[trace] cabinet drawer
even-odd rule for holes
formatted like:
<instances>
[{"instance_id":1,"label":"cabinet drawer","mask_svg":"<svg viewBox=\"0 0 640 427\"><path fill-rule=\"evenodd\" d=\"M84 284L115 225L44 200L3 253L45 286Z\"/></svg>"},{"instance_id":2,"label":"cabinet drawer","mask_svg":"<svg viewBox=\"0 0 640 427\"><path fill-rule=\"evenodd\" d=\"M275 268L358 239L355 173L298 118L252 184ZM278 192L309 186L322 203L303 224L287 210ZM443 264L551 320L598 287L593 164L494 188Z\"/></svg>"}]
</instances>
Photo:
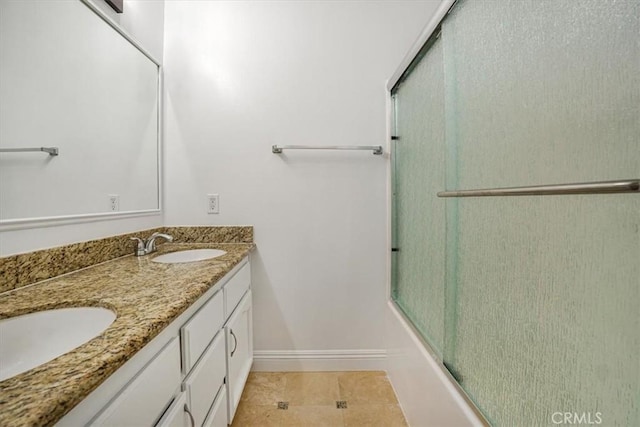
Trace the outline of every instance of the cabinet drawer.
<instances>
[{"instance_id":1,"label":"cabinet drawer","mask_svg":"<svg viewBox=\"0 0 640 427\"><path fill-rule=\"evenodd\" d=\"M227 410L226 387L222 386L219 391L215 401L208 415L203 424L203 427L227 427Z\"/></svg>"},{"instance_id":2,"label":"cabinet drawer","mask_svg":"<svg viewBox=\"0 0 640 427\"><path fill-rule=\"evenodd\" d=\"M189 405L197 426L201 426L213 403L218 391L223 384L226 371L225 354L225 347L224 332L220 331L209 347L207 348L202 357L184 382L184 388L187 392Z\"/></svg>"},{"instance_id":3,"label":"cabinet drawer","mask_svg":"<svg viewBox=\"0 0 640 427\"><path fill-rule=\"evenodd\" d=\"M180 383L181 378L180 371L180 350L177 337L171 340L134 378L120 393L113 402L108 405L95 420L91 425L115 426L134 425L138 426L152 425L156 422L172 399Z\"/></svg>"},{"instance_id":4,"label":"cabinet drawer","mask_svg":"<svg viewBox=\"0 0 640 427\"><path fill-rule=\"evenodd\" d=\"M156 425L156 427L192 427L188 413L185 410L185 406L187 402L185 391L178 396L167 410L161 419Z\"/></svg>"},{"instance_id":5,"label":"cabinet drawer","mask_svg":"<svg viewBox=\"0 0 640 427\"><path fill-rule=\"evenodd\" d=\"M218 292L181 328L180 332L183 354L183 371L186 375L196 363L215 335L222 326L225 320L224 311L224 300L222 292Z\"/></svg>"},{"instance_id":6,"label":"cabinet drawer","mask_svg":"<svg viewBox=\"0 0 640 427\"><path fill-rule=\"evenodd\" d=\"M230 316L233 311L249 287L250 286L251 278L250 263L246 263L226 284L223 289L225 297L226 317Z\"/></svg>"}]
</instances>

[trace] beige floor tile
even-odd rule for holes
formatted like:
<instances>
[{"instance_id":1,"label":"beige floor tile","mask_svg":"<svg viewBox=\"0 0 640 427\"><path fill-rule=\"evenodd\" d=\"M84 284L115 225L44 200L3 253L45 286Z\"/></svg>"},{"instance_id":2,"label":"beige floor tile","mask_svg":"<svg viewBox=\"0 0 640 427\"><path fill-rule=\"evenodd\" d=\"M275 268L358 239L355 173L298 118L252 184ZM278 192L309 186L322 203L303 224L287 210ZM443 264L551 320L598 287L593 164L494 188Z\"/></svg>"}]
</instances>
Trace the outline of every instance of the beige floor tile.
<instances>
[{"instance_id":1,"label":"beige floor tile","mask_svg":"<svg viewBox=\"0 0 640 427\"><path fill-rule=\"evenodd\" d=\"M407 423L398 404L366 404L364 405L349 405L347 409L343 409L344 427L407 427Z\"/></svg>"},{"instance_id":2,"label":"beige floor tile","mask_svg":"<svg viewBox=\"0 0 640 427\"><path fill-rule=\"evenodd\" d=\"M334 406L339 397L338 374L331 372L296 372L286 374L286 382L285 401L288 401L291 406L309 405L318 406Z\"/></svg>"},{"instance_id":3,"label":"beige floor tile","mask_svg":"<svg viewBox=\"0 0 640 427\"><path fill-rule=\"evenodd\" d=\"M345 400L349 406L357 404L398 404L397 400L392 388L384 372L344 372L338 374L338 379L340 395L340 400Z\"/></svg>"},{"instance_id":4,"label":"beige floor tile","mask_svg":"<svg viewBox=\"0 0 640 427\"><path fill-rule=\"evenodd\" d=\"M344 425L343 420L342 410L335 408L335 402L333 406L290 406L288 410L282 411L282 425L289 427L341 427Z\"/></svg>"},{"instance_id":5,"label":"beige floor tile","mask_svg":"<svg viewBox=\"0 0 640 427\"><path fill-rule=\"evenodd\" d=\"M284 401L285 394L286 380L285 373L277 372L251 372L249 376L240 401L256 405L276 405L278 401Z\"/></svg>"},{"instance_id":6,"label":"beige floor tile","mask_svg":"<svg viewBox=\"0 0 640 427\"><path fill-rule=\"evenodd\" d=\"M282 427L282 410L277 409L277 405L256 405L245 402L241 402L237 410L231 427Z\"/></svg>"},{"instance_id":7,"label":"beige floor tile","mask_svg":"<svg viewBox=\"0 0 640 427\"><path fill-rule=\"evenodd\" d=\"M324 427L359 426L403 427L407 426L390 384L384 372L252 372L249 376L232 427L308 427L320 426ZM347 409L336 409L336 403L339 399L347 402ZM288 409L278 409L276 404L281 401L289 403Z\"/></svg>"}]
</instances>

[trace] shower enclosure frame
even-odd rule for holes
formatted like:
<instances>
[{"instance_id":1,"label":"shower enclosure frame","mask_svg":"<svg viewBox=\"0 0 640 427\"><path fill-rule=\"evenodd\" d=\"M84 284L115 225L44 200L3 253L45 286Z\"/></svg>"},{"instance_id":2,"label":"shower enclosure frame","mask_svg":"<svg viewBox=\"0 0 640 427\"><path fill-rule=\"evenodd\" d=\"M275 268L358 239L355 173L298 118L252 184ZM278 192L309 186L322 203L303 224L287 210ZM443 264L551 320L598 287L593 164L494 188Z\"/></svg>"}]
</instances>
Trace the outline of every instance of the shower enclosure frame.
<instances>
[{"instance_id":1,"label":"shower enclosure frame","mask_svg":"<svg viewBox=\"0 0 640 427\"><path fill-rule=\"evenodd\" d=\"M466 392L459 384L454 376L446 366L438 354L425 339L393 299L394 264L392 260L398 250L395 240L394 231L396 218L395 207L394 183L395 163L394 159L395 145L398 139L395 133L397 119L394 96L392 92L396 85L406 74L411 72L413 66L419 62L422 54L429 48L429 42L437 36L440 30L440 25L455 5L458 0L442 0L439 6L431 19L408 51L391 77L387 82L385 88L388 146L386 152L390 154L387 173L388 179L388 214L387 240L391 246L387 260L387 287L386 291L389 305L393 307L394 312L402 318L415 339L417 339L435 362L441 374L445 376L448 382L472 413L471 418L475 417L481 425L489 426L490 424Z\"/></svg>"}]
</instances>

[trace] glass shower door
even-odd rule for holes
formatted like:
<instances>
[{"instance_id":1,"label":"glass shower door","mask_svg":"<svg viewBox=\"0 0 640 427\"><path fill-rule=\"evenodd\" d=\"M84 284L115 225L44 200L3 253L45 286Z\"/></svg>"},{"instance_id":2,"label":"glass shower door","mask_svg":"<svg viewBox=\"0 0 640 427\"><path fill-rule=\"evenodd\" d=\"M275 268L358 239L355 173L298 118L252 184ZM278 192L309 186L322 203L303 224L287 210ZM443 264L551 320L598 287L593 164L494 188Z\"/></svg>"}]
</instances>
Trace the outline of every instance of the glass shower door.
<instances>
[{"instance_id":1,"label":"glass shower door","mask_svg":"<svg viewBox=\"0 0 640 427\"><path fill-rule=\"evenodd\" d=\"M444 85L443 72L442 42L438 38L425 47L425 57L417 61L409 77L394 91L394 102L396 122L393 156L394 162L394 225L393 235L394 240L392 296L397 305L412 322L440 358L444 344L444 316L445 236L445 205L432 196L444 186L445 161Z\"/></svg>"},{"instance_id":2,"label":"glass shower door","mask_svg":"<svg viewBox=\"0 0 640 427\"><path fill-rule=\"evenodd\" d=\"M601 420L603 425L640 425L638 399L640 392L640 230L640 197L636 194L541 196L467 198L446 202L456 211L457 231L448 241L457 248L455 283L455 322L448 325L449 345L444 358L462 378L461 385L495 425L555 425L569 413L572 420ZM442 24L447 85L457 89L446 94L455 124L455 158L449 158L449 167L456 168L457 188L488 188L614 180L640 176L640 3L636 1L463 1Z\"/></svg>"},{"instance_id":3,"label":"glass shower door","mask_svg":"<svg viewBox=\"0 0 640 427\"><path fill-rule=\"evenodd\" d=\"M640 177L640 2L633 0L528 0L480 1L460 0L442 23L440 36L431 39L393 90L396 118L393 151L393 225L392 298L492 424L504 426L531 426L567 424L640 425L640 195L634 194L529 196L438 199L436 193L443 190L491 188L619 180Z\"/></svg>"}]
</instances>

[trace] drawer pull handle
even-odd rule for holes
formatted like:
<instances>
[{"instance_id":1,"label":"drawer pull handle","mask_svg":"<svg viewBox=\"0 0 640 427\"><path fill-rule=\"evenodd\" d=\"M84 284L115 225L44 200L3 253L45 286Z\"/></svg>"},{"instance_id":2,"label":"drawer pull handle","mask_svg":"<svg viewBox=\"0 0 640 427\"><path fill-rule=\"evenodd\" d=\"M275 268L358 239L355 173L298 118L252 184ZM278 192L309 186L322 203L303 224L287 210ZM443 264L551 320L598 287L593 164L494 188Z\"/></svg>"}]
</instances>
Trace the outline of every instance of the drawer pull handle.
<instances>
[{"instance_id":1,"label":"drawer pull handle","mask_svg":"<svg viewBox=\"0 0 640 427\"><path fill-rule=\"evenodd\" d=\"M230 329L230 335L233 337L234 341L234 347L232 351L231 352L230 357L233 357L234 354L237 349L237 339L232 329Z\"/></svg>"},{"instance_id":2,"label":"drawer pull handle","mask_svg":"<svg viewBox=\"0 0 640 427\"><path fill-rule=\"evenodd\" d=\"M185 402L184 409L184 410L189 416L191 424L192 427L195 427L196 425L195 420L190 410L189 409L187 404Z\"/></svg>"}]
</instances>

